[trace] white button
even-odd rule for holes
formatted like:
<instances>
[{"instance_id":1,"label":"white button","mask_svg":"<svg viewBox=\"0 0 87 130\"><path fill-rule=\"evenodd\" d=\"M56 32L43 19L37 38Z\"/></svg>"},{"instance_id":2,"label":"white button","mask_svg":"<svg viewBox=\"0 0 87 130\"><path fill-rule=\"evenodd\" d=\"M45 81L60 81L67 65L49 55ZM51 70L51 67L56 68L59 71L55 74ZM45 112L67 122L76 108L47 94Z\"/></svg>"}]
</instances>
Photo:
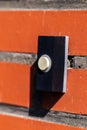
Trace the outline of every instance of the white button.
<instances>
[{"instance_id":1,"label":"white button","mask_svg":"<svg viewBox=\"0 0 87 130\"><path fill-rule=\"evenodd\" d=\"M46 72L50 70L51 66L51 60L49 56L47 55L43 55L39 58L38 62L38 66L41 71L45 71Z\"/></svg>"}]
</instances>

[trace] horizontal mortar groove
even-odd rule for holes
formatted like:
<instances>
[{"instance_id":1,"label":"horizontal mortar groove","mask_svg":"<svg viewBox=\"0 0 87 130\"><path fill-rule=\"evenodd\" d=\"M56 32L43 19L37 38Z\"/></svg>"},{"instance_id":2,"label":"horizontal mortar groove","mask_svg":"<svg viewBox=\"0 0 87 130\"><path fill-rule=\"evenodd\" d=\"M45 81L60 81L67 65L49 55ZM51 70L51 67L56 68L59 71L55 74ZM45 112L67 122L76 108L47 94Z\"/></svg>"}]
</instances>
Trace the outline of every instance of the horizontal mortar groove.
<instances>
[{"instance_id":1,"label":"horizontal mortar groove","mask_svg":"<svg viewBox=\"0 0 87 130\"><path fill-rule=\"evenodd\" d=\"M37 55L33 53L32 54L30 53L20 53L6 52L0 52L0 62L9 62L23 64L27 64L31 65L36 61L37 57Z\"/></svg>"},{"instance_id":2,"label":"horizontal mortar groove","mask_svg":"<svg viewBox=\"0 0 87 130\"><path fill-rule=\"evenodd\" d=\"M33 65L37 58L37 54L31 53L21 53L7 52L0 52L0 62L8 62L22 64L26 64ZM67 67L70 68L81 69L79 68L83 69L87 69L87 56L68 56L68 62Z\"/></svg>"},{"instance_id":3,"label":"horizontal mortar groove","mask_svg":"<svg viewBox=\"0 0 87 130\"><path fill-rule=\"evenodd\" d=\"M0 112L1 114L5 114L17 116L23 116L25 118L31 118L39 120L39 119L43 121L57 123L66 124L72 126L80 127L83 128L87 128L87 115L83 115L79 114L69 113L57 111L52 111L54 110L48 111L47 115L43 116L41 116L45 114L44 113L48 110L43 109L36 111L38 110L31 109L24 107L14 106L6 104L0 104ZM32 114L29 114L30 111Z\"/></svg>"},{"instance_id":4,"label":"horizontal mortar groove","mask_svg":"<svg viewBox=\"0 0 87 130\"><path fill-rule=\"evenodd\" d=\"M35 9L39 8L40 9L79 9L77 8L83 9L87 9L87 0L36 0L38 1L34 0L14 0L10 1L12 0L5 1L7 0L3 0L1 1L0 2L0 6L1 10L3 8L9 8L7 9L13 8L17 8L21 9L22 8Z\"/></svg>"}]
</instances>

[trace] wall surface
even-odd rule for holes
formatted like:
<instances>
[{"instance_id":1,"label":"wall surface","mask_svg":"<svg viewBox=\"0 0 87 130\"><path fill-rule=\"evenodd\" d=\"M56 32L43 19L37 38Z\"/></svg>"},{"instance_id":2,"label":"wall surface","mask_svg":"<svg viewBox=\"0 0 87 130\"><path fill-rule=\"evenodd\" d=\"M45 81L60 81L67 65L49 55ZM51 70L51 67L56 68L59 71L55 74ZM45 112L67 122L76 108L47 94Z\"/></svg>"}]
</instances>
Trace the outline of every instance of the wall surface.
<instances>
[{"instance_id":1,"label":"wall surface","mask_svg":"<svg viewBox=\"0 0 87 130\"><path fill-rule=\"evenodd\" d=\"M58 130L87 130L87 35L86 37L87 31L87 0L1 0L0 3L0 129L5 130L5 129L12 130L35 130L49 130L53 129ZM34 74L34 70L32 66L36 61L37 57L38 37L40 35L69 35L69 52L68 59L69 63L67 65L68 76L67 81L67 91L65 94L57 93L38 92L32 89L34 84L35 79Z\"/></svg>"},{"instance_id":2,"label":"wall surface","mask_svg":"<svg viewBox=\"0 0 87 130\"><path fill-rule=\"evenodd\" d=\"M0 7L2 8L6 8L4 9L9 8L7 9L12 8L20 8L35 9L43 9L41 8L46 9L86 9L87 7L87 0L1 0L0 3Z\"/></svg>"}]
</instances>

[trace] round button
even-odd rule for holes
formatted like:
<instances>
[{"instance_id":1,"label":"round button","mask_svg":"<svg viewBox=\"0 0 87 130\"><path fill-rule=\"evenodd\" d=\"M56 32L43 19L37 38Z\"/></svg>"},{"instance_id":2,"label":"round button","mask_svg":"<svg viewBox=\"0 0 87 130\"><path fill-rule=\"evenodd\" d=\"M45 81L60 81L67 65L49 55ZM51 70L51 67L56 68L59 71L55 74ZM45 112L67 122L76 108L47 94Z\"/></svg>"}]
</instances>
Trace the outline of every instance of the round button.
<instances>
[{"instance_id":1,"label":"round button","mask_svg":"<svg viewBox=\"0 0 87 130\"><path fill-rule=\"evenodd\" d=\"M40 70L46 72L50 70L51 66L51 60L49 56L47 55L43 55L39 58L38 62L38 66Z\"/></svg>"}]
</instances>

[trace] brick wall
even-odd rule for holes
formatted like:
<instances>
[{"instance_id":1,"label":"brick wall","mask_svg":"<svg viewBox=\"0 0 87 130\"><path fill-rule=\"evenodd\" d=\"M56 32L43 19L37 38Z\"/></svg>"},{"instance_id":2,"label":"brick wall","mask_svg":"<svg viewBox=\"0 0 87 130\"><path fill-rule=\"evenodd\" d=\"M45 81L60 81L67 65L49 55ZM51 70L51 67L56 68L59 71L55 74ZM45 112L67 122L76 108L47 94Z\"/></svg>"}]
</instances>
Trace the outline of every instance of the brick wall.
<instances>
[{"instance_id":1,"label":"brick wall","mask_svg":"<svg viewBox=\"0 0 87 130\"><path fill-rule=\"evenodd\" d=\"M79 130L87 128L87 100L86 102L87 94L86 88L87 80L87 35L86 37L87 25L86 23L87 19L87 11L82 10L87 8L87 0L15 0L9 1L0 1L0 9L8 9L4 11L0 10L0 71L0 103L1 101L0 108L0 129L18 130L19 129L23 130L28 129L32 130L36 129L37 130L41 129L44 130L49 130L53 129L58 130L75 130L75 129ZM31 65L36 61L37 57L37 43L38 43L37 39L38 35L58 35L61 31L61 35L66 34L70 37L69 50L69 54L68 59L70 63L67 68L68 68L67 93L63 95L56 93L50 93L32 92L31 90L32 86L31 81L34 82L34 77L32 80L32 69ZM39 11L35 10L33 11L24 9L38 9ZM50 11L44 11L41 9L50 9ZM70 9L80 9L73 11L67 10ZM59 9L64 11L58 11ZM46 23L43 25L43 21ZM66 11L63 10L67 9Z\"/></svg>"}]
</instances>

